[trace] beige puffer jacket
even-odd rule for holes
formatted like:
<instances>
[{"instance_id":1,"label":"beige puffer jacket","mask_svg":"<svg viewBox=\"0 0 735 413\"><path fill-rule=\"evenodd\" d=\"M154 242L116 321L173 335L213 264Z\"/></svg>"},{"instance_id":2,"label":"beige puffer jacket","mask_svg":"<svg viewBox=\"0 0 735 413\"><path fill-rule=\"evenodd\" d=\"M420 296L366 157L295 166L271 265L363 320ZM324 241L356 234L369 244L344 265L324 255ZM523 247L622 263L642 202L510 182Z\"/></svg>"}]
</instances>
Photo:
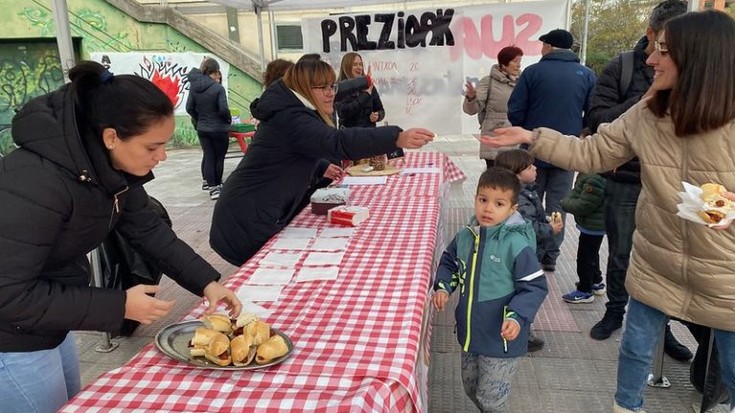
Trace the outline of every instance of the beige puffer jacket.
<instances>
[{"instance_id":1,"label":"beige puffer jacket","mask_svg":"<svg viewBox=\"0 0 735 413\"><path fill-rule=\"evenodd\" d=\"M697 185L709 182L719 183L735 191L735 120L714 131L685 138L676 137L670 117L658 118L647 109L644 102L639 102L615 122L601 125L597 133L588 139L580 140L575 137L565 137L550 129L540 128L533 133L537 140L532 146L531 154L564 169L588 172L608 171L638 155L641 163L642 189L636 209L636 230L633 237L633 249L625 286L630 296L673 317L728 331L735 331L735 226L722 232L679 218L677 214L678 192L682 191L682 180Z\"/></svg>"},{"instance_id":2,"label":"beige puffer jacket","mask_svg":"<svg viewBox=\"0 0 735 413\"><path fill-rule=\"evenodd\" d=\"M483 135L490 135L493 130L500 127L507 127L511 125L507 118L508 106L508 100L512 92L516 81L508 77L505 73L501 72L497 64L493 66L489 75L482 78L478 84L476 90L476 97L470 101L466 97L463 101L463 111L469 115L475 115L485 110L485 116L480 127L480 133ZM481 144L479 156L484 159L494 160L500 150L504 150L517 148L518 145L506 147L499 150L486 145Z\"/></svg>"}]
</instances>

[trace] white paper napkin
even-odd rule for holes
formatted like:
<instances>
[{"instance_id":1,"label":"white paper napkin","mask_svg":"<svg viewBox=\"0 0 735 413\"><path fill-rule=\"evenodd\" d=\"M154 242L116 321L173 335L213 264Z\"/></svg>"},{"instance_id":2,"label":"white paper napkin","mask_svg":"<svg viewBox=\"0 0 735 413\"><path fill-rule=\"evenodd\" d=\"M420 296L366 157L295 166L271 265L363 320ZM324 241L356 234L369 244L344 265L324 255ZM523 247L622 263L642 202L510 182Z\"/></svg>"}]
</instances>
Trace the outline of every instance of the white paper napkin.
<instances>
[{"instance_id":1,"label":"white paper napkin","mask_svg":"<svg viewBox=\"0 0 735 413\"><path fill-rule=\"evenodd\" d=\"M298 238L315 238L317 230L316 228L294 227L287 227L281 231L281 237Z\"/></svg>"},{"instance_id":2,"label":"white paper napkin","mask_svg":"<svg viewBox=\"0 0 735 413\"><path fill-rule=\"evenodd\" d=\"M735 212L729 212L718 224L707 224L698 214L698 212L706 210L706 203L700 198L702 191L701 187L690 184L682 181L684 192L678 192L682 202L676 205L678 210L677 215L682 218L699 224L711 226L729 225L735 218Z\"/></svg>"},{"instance_id":3,"label":"white paper napkin","mask_svg":"<svg viewBox=\"0 0 735 413\"><path fill-rule=\"evenodd\" d=\"M287 285L293 277L295 270L293 269L257 268L251 277L247 280L247 284L272 285Z\"/></svg>"},{"instance_id":4,"label":"white paper napkin","mask_svg":"<svg viewBox=\"0 0 735 413\"><path fill-rule=\"evenodd\" d=\"M353 235L356 229L352 227L327 227L329 228L324 228L320 234L320 238L341 237L349 237Z\"/></svg>"},{"instance_id":5,"label":"white paper napkin","mask_svg":"<svg viewBox=\"0 0 735 413\"><path fill-rule=\"evenodd\" d=\"M302 253L291 253L275 252L271 251L260 261L260 265L286 267L293 268L302 256Z\"/></svg>"},{"instance_id":6,"label":"white paper napkin","mask_svg":"<svg viewBox=\"0 0 735 413\"><path fill-rule=\"evenodd\" d=\"M304 282L320 280L333 280L337 279L339 271L339 267L311 267L309 268L305 267L300 269L298 274L296 278L296 282Z\"/></svg>"},{"instance_id":7,"label":"white paper napkin","mask_svg":"<svg viewBox=\"0 0 735 413\"><path fill-rule=\"evenodd\" d=\"M339 265L343 257L344 252L331 253L323 252L311 252L307 257L303 265L308 266L335 265L333 266Z\"/></svg>"},{"instance_id":8,"label":"white paper napkin","mask_svg":"<svg viewBox=\"0 0 735 413\"><path fill-rule=\"evenodd\" d=\"M312 239L313 238L302 238L286 237L282 236L276 240L276 241L271 247L271 249L286 250L303 250L307 248Z\"/></svg>"},{"instance_id":9,"label":"white paper napkin","mask_svg":"<svg viewBox=\"0 0 735 413\"><path fill-rule=\"evenodd\" d=\"M321 251L338 251L345 250L348 242L349 242L349 238L317 238L313 245L311 246L310 250Z\"/></svg>"},{"instance_id":10,"label":"white paper napkin","mask_svg":"<svg viewBox=\"0 0 735 413\"><path fill-rule=\"evenodd\" d=\"M241 301L246 301L246 300L258 302L274 302L278 300L283 287L275 285L273 286L242 285L238 290L236 294Z\"/></svg>"}]
</instances>

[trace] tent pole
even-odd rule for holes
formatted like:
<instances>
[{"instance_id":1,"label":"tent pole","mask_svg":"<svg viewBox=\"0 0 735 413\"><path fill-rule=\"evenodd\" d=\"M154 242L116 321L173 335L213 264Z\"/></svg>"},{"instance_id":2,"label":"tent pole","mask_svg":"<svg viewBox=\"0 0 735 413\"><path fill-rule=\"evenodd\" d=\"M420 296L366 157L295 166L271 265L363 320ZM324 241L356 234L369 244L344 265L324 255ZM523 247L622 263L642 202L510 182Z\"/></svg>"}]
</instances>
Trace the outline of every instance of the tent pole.
<instances>
[{"instance_id":1,"label":"tent pole","mask_svg":"<svg viewBox=\"0 0 735 413\"><path fill-rule=\"evenodd\" d=\"M688 3L688 11L699 11L700 7L700 1L698 0L689 0Z\"/></svg>"},{"instance_id":2,"label":"tent pole","mask_svg":"<svg viewBox=\"0 0 735 413\"><path fill-rule=\"evenodd\" d=\"M269 23L271 43L271 50L270 57L271 55L271 60L275 60L278 56L275 27L275 13L271 10L269 10Z\"/></svg>"},{"instance_id":3,"label":"tent pole","mask_svg":"<svg viewBox=\"0 0 735 413\"><path fill-rule=\"evenodd\" d=\"M65 83L69 83L68 71L75 65L75 59L73 45L70 30L70 26L68 14L68 10L66 0L52 0L52 6L56 28L56 35L60 61Z\"/></svg>"},{"instance_id":4,"label":"tent pole","mask_svg":"<svg viewBox=\"0 0 735 413\"><path fill-rule=\"evenodd\" d=\"M256 4L255 9L257 20L258 31L259 49L260 62L261 66L261 71L265 72L266 67L265 60L263 40L263 34L262 17L261 13L262 7Z\"/></svg>"},{"instance_id":5,"label":"tent pole","mask_svg":"<svg viewBox=\"0 0 735 413\"><path fill-rule=\"evenodd\" d=\"M587 54L588 36L589 10L590 6L590 0L585 0L584 3L585 11L583 29L582 45L581 52L581 56L580 60L582 65L585 65L586 61Z\"/></svg>"}]
</instances>

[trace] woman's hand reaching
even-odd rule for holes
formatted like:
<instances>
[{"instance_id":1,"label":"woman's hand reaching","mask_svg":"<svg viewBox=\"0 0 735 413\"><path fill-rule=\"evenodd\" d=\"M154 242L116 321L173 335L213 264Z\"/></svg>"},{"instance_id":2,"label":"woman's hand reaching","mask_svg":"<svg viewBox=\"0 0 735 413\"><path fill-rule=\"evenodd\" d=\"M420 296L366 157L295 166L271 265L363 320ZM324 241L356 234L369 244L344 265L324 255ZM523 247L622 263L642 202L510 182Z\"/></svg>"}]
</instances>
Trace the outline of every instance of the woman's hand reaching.
<instances>
[{"instance_id":1,"label":"woman's hand reaching","mask_svg":"<svg viewBox=\"0 0 735 413\"><path fill-rule=\"evenodd\" d=\"M476 90L474 85L471 81L467 80L465 84L465 96L468 100L469 101L473 100L476 96Z\"/></svg>"},{"instance_id":2,"label":"woman's hand reaching","mask_svg":"<svg viewBox=\"0 0 735 413\"><path fill-rule=\"evenodd\" d=\"M173 301L166 301L152 297L147 294L154 294L160 290L160 286L154 285L142 285L142 284L130 288L126 290L125 312L124 318L137 321L144 325L148 325L167 315L175 302Z\"/></svg>"},{"instance_id":3,"label":"woman's hand reaching","mask_svg":"<svg viewBox=\"0 0 735 413\"><path fill-rule=\"evenodd\" d=\"M498 128L494 130L495 136L489 136L483 135L480 139L480 143L496 148L521 144L529 144L533 143L533 137L532 132L520 127L508 127L506 128Z\"/></svg>"},{"instance_id":4,"label":"woman's hand reaching","mask_svg":"<svg viewBox=\"0 0 735 413\"><path fill-rule=\"evenodd\" d=\"M334 181L336 181L342 178L344 174L344 170L340 167L334 164L330 164L323 175L324 178L330 179Z\"/></svg>"},{"instance_id":5,"label":"woman's hand reaching","mask_svg":"<svg viewBox=\"0 0 735 413\"><path fill-rule=\"evenodd\" d=\"M396 144L399 148L414 149L420 148L429 142L433 141L435 134L427 129L421 128L412 128L399 133L398 139L396 140Z\"/></svg>"},{"instance_id":6,"label":"woman's hand reaching","mask_svg":"<svg viewBox=\"0 0 735 413\"><path fill-rule=\"evenodd\" d=\"M231 318L236 318L240 313L242 309L242 304L233 291L225 287L216 281L212 281L204 288L203 295L207 298L209 305L205 312L207 314L212 314L217 308L219 301L224 301L229 314Z\"/></svg>"}]
</instances>

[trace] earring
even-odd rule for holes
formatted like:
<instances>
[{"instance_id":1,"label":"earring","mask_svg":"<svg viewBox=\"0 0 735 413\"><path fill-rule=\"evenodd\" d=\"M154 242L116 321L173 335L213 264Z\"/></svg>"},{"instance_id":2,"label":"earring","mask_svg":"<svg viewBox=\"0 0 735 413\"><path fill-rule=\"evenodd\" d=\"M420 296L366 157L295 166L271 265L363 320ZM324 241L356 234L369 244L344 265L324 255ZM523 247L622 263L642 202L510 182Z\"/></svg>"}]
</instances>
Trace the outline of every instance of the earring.
<instances>
[{"instance_id":1,"label":"earring","mask_svg":"<svg viewBox=\"0 0 735 413\"><path fill-rule=\"evenodd\" d=\"M109 145L108 148L109 149L111 150L115 148L114 147L113 145Z\"/></svg>"}]
</instances>

